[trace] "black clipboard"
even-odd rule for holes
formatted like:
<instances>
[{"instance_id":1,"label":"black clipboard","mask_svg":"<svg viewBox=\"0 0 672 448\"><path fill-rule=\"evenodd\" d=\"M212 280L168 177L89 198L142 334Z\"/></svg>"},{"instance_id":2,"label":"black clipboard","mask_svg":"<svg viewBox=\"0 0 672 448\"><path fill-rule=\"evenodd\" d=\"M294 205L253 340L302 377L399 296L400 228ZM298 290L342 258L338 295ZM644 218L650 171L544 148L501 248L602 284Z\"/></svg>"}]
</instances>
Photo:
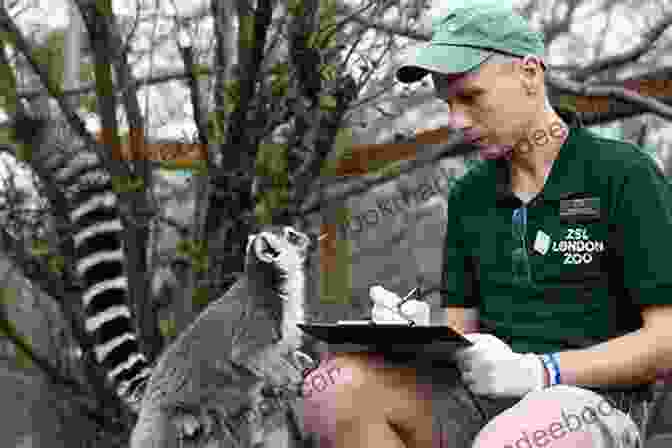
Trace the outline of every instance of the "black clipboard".
<instances>
[{"instance_id":1,"label":"black clipboard","mask_svg":"<svg viewBox=\"0 0 672 448\"><path fill-rule=\"evenodd\" d=\"M329 344L329 351L352 352L374 351L383 353L404 355L412 357L433 358L445 360L452 360L454 352L473 344L470 341L449 326L430 326L410 325L403 323L376 323L372 321L358 321L349 323L301 323L297 324L300 329L312 336Z\"/></svg>"}]
</instances>

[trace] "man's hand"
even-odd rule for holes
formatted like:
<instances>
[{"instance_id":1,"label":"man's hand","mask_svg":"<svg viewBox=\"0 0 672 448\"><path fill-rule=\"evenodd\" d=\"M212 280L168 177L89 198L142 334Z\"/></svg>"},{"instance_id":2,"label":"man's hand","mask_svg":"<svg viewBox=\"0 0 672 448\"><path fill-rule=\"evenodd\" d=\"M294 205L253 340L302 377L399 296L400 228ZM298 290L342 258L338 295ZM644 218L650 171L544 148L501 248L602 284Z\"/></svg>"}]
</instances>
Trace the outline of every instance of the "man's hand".
<instances>
[{"instance_id":1,"label":"man's hand","mask_svg":"<svg viewBox=\"0 0 672 448\"><path fill-rule=\"evenodd\" d=\"M401 297L379 285L370 288L370 298L374 303L371 313L371 319L375 322L400 322L407 323L410 318L417 325L430 326L430 308L428 304L424 302L412 299L404 303L399 311L398 304L402 301Z\"/></svg>"},{"instance_id":2,"label":"man's hand","mask_svg":"<svg viewBox=\"0 0 672 448\"><path fill-rule=\"evenodd\" d=\"M533 353L521 354L513 352L507 344L493 335L480 333L472 333L463 335L474 344L457 352L455 356L462 374L463 380L473 393L480 395L511 397L521 397L531 391L545 388L545 369L541 359Z\"/></svg>"}]
</instances>

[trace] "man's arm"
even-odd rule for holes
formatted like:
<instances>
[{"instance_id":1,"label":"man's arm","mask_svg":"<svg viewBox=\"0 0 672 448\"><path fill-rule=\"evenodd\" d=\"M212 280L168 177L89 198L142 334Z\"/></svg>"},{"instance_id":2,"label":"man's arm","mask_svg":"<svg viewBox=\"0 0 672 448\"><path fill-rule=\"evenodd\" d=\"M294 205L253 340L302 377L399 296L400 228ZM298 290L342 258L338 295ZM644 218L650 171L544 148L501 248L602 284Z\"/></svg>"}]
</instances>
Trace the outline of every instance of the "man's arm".
<instances>
[{"instance_id":1,"label":"man's arm","mask_svg":"<svg viewBox=\"0 0 672 448\"><path fill-rule=\"evenodd\" d=\"M643 328L586 349L561 352L558 356L562 383L567 384L591 386L610 385L627 385L651 383L666 368L672 367L672 311L672 305L656 305L647 307L642 312L644 323Z\"/></svg>"},{"instance_id":2,"label":"man's arm","mask_svg":"<svg viewBox=\"0 0 672 448\"><path fill-rule=\"evenodd\" d=\"M479 328L478 317L479 315L478 308L473 307L469 308L456 306L449 306L442 309L441 324L449 326L458 332L462 334L477 332Z\"/></svg>"},{"instance_id":3,"label":"man's arm","mask_svg":"<svg viewBox=\"0 0 672 448\"><path fill-rule=\"evenodd\" d=\"M668 181L651 160L641 158L628 167L628 175L622 184L614 187L613 196L616 200L612 217L614 233L610 243L620 256L623 264L623 283L633 303L640 306L643 324L641 329L585 349L562 352L558 355L562 383L597 386L650 383L655 380L656 374L672 365L672 270L669 265L669 258L672 253L672 240L669 236L672 232L672 192Z\"/></svg>"}]
</instances>

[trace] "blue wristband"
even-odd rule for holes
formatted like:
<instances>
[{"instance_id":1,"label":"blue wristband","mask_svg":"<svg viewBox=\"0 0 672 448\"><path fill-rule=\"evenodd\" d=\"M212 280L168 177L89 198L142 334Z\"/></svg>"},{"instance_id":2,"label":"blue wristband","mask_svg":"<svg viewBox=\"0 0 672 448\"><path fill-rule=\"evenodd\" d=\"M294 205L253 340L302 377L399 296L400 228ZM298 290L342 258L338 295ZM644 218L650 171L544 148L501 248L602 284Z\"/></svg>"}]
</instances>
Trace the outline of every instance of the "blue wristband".
<instances>
[{"instance_id":1,"label":"blue wristband","mask_svg":"<svg viewBox=\"0 0 672 448\"><path fill-rule=\"evenodd\" d=\"M555 375L555 369L553 365L549 355L547 354L541 354L540 357L544 366L545 370L547 373L549 378L549 382L548 387L552 386L554 385Z\"/></svg>"},{"instance_id":2,"label":"blue wristband","mask_svg":"<svg viewBox=\"0 0 672 448\"><path fill-rule=\"evenodd\" d=\"M561 379L560 375L559 364L557 357L557 353L553 353L549 354L545 354L541 355L541 358L545 367L549 374L549 386L557 385L561 383Z\"/></svg>"},{"instance_id":3,"label":"blue wristband","mask_svg":"<svg viewBox=\"0 0 672 448\"><path fill-rule=\"evenodd\" d=\"M550 356L551 362L554 364L556 376L555 380L555 384L561 384L561 379L559 363L558 353L551 353Z\"/></svg>"}]
</instances>

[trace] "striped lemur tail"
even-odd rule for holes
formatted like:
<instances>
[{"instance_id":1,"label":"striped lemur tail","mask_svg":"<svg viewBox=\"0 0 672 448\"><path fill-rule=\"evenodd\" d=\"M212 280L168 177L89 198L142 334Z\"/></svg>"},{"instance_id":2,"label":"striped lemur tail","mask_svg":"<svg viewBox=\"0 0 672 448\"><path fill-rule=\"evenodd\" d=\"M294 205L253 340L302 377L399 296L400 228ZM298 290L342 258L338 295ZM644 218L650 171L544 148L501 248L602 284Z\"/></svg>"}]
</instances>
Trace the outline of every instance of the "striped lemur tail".
<instances>
[{"instance_id":1,"label":"striped lemur tail","mask_svg":"<svg viewBox=\"0 0 672 448\"><path fill-rule=\"evenodd\" d=\"M85 315L85 330L92 338L97 362L102 365L110 382L114 385L118 396L137 411L153 368L140 350L128 301L128 278L124 268L123 227L117 207L117 196L113 188L111 176L97 153L85 147L73 152L66 151L55 142L49 141L50 125L46 120L23 116L15 121L16 140L36 146L34 163L40 163L64 193L68 201L70 223L73 228L76 271L83 284L81 299ZM302 352L313 359L319 358L319 342L297 330L295 322L303 318L304 296L299 300L285 300L300 291L293 291L296 285L287 285L291 291L281 291L280 297L285 299L283 325L286 335L298 339ZM294 235L285 228L277 233L286 237L307 238L299 231ZM247 253L249 259L249 245Z\"/></svg>"},{"instance_id":2,"label":"striped lemur tail","mask_svg":"<svg viewBox=\"0 0 672 448\"><path fill-rule=\"evenodd\" d=\"M84 286L81 298L85 315L84 328L92 338L96 359L104 368L108 378L114 385L119 397L135 408L151 372L148 360L140 351L133 324L128 299L128 279L125 271L122 233L123 227L117 207L117 197L113 188L111 176L104 166L98 154L86 148L73 152L65 151L49 139L51 125L45 120L23 116L15 121L15 131L17 140L34 146L35 163L40 163L65 195L68 202L70 223L73 228L76 271Z\"/></svg>"}]
</instances>

